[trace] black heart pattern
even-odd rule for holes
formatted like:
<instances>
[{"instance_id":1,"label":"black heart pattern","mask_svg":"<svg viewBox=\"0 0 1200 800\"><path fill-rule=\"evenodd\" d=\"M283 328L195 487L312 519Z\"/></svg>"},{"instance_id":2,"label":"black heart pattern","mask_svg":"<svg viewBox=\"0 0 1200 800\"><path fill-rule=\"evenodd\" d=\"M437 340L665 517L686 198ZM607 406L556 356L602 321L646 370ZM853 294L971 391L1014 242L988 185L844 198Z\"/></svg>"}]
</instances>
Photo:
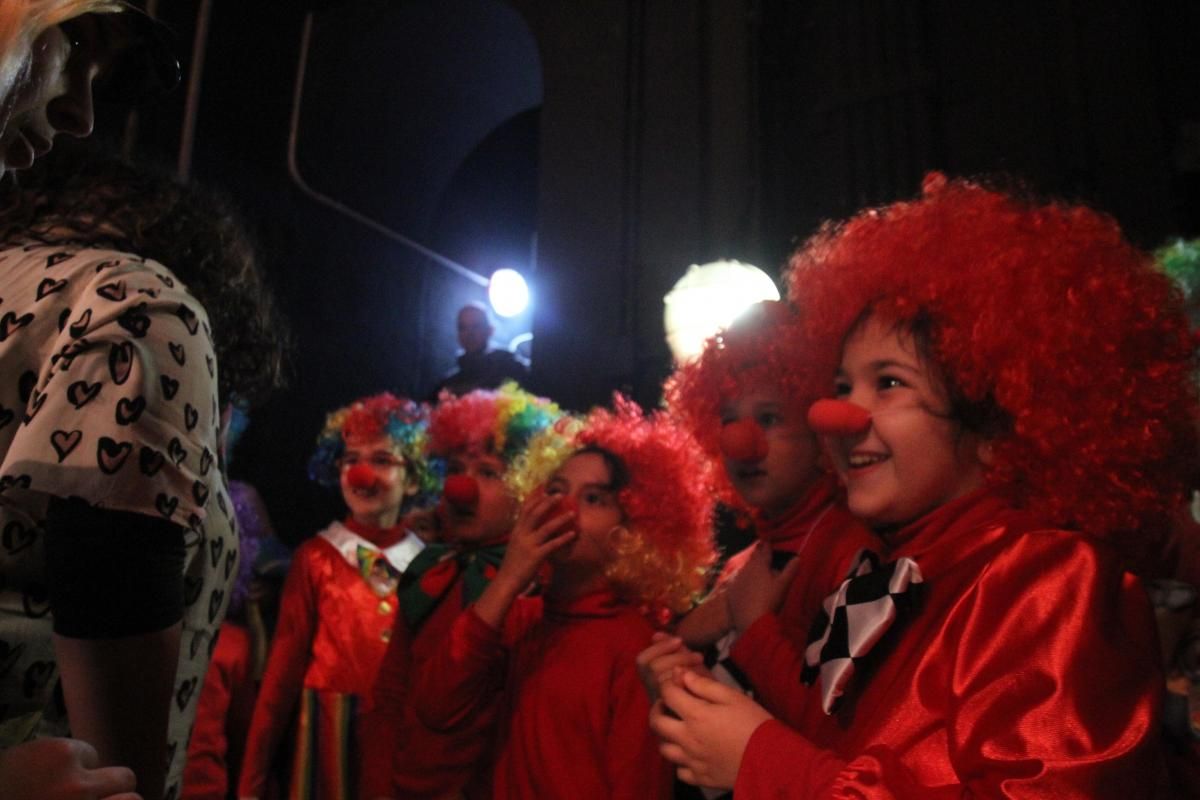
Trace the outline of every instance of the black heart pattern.
<instances>
[{"instance_id":1,"label":"black heart pattern","mask_svg":"<svg viewBox=\"0 0 1200 800\"><path fill-rule=\"evenodd\" d=\"M186 353L183 346L174 342L169 342L169 349L174 360L181 366L185 365L186 361Z\"/></svg>"},{"instance_id":2,"label":"black heart pattern","mask_svg":"<svg viewBox=\"0 0 1200 800\"><path fill-rule=\"evenodd\" d=\"M68 252L58 252L47 257L46 268L50 268L70 258L72 254Z\"/></svg>"},{"instance_id":3,"label":"black heart pattern","mask_svg":"<svg viewBox=\"0 0 1200 800\"><path fill-rule=\"evenodd\" d=\"M193 677L182 682L176 691L175 698L177 706L181 712L186 708L197 686L198 679Z\"/></svg>"},{"instance_id":4,"label":"black heart pattern","mask_svg":"<svg viewBox=\"0 0 1200 800\"><path fill-rule=\"evenodd\" d=\"M30 324L35 318L32 313L27 313L19 316L14 312L11 311L4 314L0 319L0 342L4 341L14 332Z\"/></svg>"},{"instance_id":5,"label":"black heart pattern","mask_svg":"<svg viewBox=\"0 0 1200 800\"><path fill-rule=\"evenodd\" d=\"M106 269L109 269L118 266L122 263L118 258L114 260L107 260L100 263L96 266L95 271L98 273Z\"/></svg>"},{"instance_id":6,"label":"black heart pattern","mask_svg":"<svg viewBox=\"0 0 1200 800\"><path fill-rule=\"evenodd\" d=\"M209 541L209 551L211 565L214 569L219 565L224 546L224 540L220 538L216 538Z\"/></svg>"},{"instance_id":7,"label":"black heart pattern","mask_svg":"<svg viewBox=\"0 0 1200 800\"><path fill-rule=\"evenodd\" d=\"M61 333L66 326L72 312L70 308L65 308L60 312L57 324L57 330Z\"/></svg>"},{"instance_id":8,"label":"black heart pattern","mask_svg":"<svg viewBox=\"0 0 1200 800\"><path fill-rule=\"evenodd\" d=\"M36 301L39 301L50 295L61 291L68 286L68 282L64 279L57 280L47 277L42 280L39 284L36 293Z\"/></svg>"},{"instance_id":9,"label":"black heart pattern","mask_svg":"<svg viewBox=\"0 0 1200 800\"><path fill-rule=\"evenodd\" d=\"M173 399L179 388L179 381L166 375L160 377L160 382L164 397L168 400Z\"/></svg>"},{"instance_id":10,"label":"black heart pattern","mask_svg":"<svg viewBox=\"0 0 1200 800\"><path fill-rule=\"evenodd\" d=\"M141 338L145 336L151 324L151 320L146 313L147 305L144 301L126 309L117 319L118 324L136 338Z\"/></svg>"},{"instance_id":11,"label":"black heart pattern","mask_svg":"<svg viewBox=\"0 0 1200 800\"><path fill-rule=\"evenodd\" d=\"M18 520L12 520L6 524L0 537L0 543L8 553L13 554L20 552L31 546L37 540L37 529L26 526Z\"/></svg>"},{"instance_id":12,"label":"black heart pattern","mask_svg":"<svg viewBox=\"0 0 1200 800\"><path fill-rule=\"evenodd\" d=\"M181 442L177 437L173 437L169 443L168 448L168 457L179 467L186 459L187 453Z\"/></svg>"},{"instance_id":13,"label":"black heart pattern","mask_svg":"<svg viewBox=\"0 0 1200 800\"><path fill-rule=\"evenodd\" d=\"M48 591L45 586L38 584L28 585L23 594L22 603L26 616L33 618L40 618L46 616L50 610Z\"/></svg>"},{"instance_id":14,"label":"black heart pattern","mask_svg":"<svg viewBox=\"0 0 1200 800\"><path fill-rule=\"evenodd\" d=\"M149 296L151 299L157 299L161 292L157 289L144 287L136 289L138 294Z\"/></svg>"},{"instance_id":15,"label":"black heart pattern","mask_svg":"<svg viewBox=\"0 0 1200 800\"><path fill-rule=\"evenodd\" d=\"M124 281L117 281L101 285L96 291L98 295L108 300L115 302L121 302L127 297L127 289Z\"/></svg>"},{"instance_id":16,"label":"black heart pattern","mask_svg":"<svg viewBox=\"0 0 1200 800\"><path fill-rule=\"evenodd\" d=\"M195 659L206 642L211 636L207 630L199 630L194 633L189 644L189 656L191 660Z\"/></svg>"},{"instance_id":17,"label":"black heart pattern","mask_svg":"<svg viewBox=\"0 0 1200 800\"><path fill-rule=\"evenodd\" d=\"M35 661L27 667L23 677L22 690L25 698L32 699L40 694L55 673L55 664L51 661Z\"/></svg>"},{"instance_id":18,"label":"black heart pattern","mask_svg":"<svg viewBox=\"0 0 1200 800\"><path fill-rule=\"evenodd\" d=\"M0 429L2 429L14 420L16 416L13 410L6 408L2 405L0 405Z\"/></svg>"},{"instance_id":19,"label":"black heart pattern","mask_svg":"<svg viewBox=\"0 0 1200 800\"><path fill-rule=\"evenodd\" d=\"M82 313L78 319L70 324L69 333L74 338L78 338L84 335L87 331L92 318L92 309L88 308Z\"/></svg>"},{"instance_id":20,"label":"black heart pattern","mask_svg":"<svg viewBox=\"0 0 1200 800\"><path fill-rule=\"evenodd\" d=\"M32 483L31 476L27 474L22 474L18 475L6 475L0 476L0 492L3 492L10 488L16 487L27 490L31 488Z\"/></svg>"},{"instance_id":21,"label":"black heart pattern","mask_svg":"<svg viewBox=\"0 0 1200 800\"><path fill-rule=\"evenodd\" d=\"M98 442L97 451L97 459L99 467L105 474L112 475L121 469L132 450L132 444L128 442L118 442L108 437L101 436Z\"/></svg>"},{"instance_id":22,"label":"black heart pattern","mask_svg":"<svg viewBox=\"0 0 1200 800\"><path fill-rule=\"evenodd\" d=\"M195 335L198 329L198 320L196 315L186 304L180 304L176 311L176 315L180 318L190 335Z\"/></svg>"},{"instance_id":23,"label":"black heart pattern","mask_svg":"<svg viewBox=\"0 0 1200 800\"><path fill-rule=\"evenodd\" d=\"M27 405L38 380L37 373L32 370L28 370L22 374L18 380L18 392L21 404Z\"/></svg>"},{"instance_id":24,"label":"black heart pattern","mask_svg":"<svg viewBox=\"0 0 1200 800\"><path fill-rule=\"evenodd\" d=\"M139 456L139 467L141 472L148 477L151 477L161 470L165 462L165 458L161 452L149 446L143 446L140 451Z\"/></svg>"},{"instance_id":25,"label":"black heart pattern","mask_svg":"<svg viewBox=\"0 0 1200 800\"><path fill-rule=\"evenodd\" d=\"M155 503L156 509L167 519L171 519L178 506L179 498L162 493L158 493Z\"/></svg>"},{"instance_id":26,"label":"black heart pattern","mask_svg":"<svg viewBox=\"0 0 1200 800\"><path fill-rule=\"evenodd\" d=\"M211 468L213 461L213 454L209 451L207 447L204 447L200 459L200 472L201 476L206 476Z\"/></svg>"},{"instance_id":27,"label":"black heart pattern","mask_svg":"<svg viewBox=\"0 0 1200 800\"><path fill-rule=\"evenodd\" d=\"M52 366L61 359L61 369L68 370L77 356L89 348L89 341L85 338L78 338L64 346L59 353L54 355L51 359Z\"/></svg>"},{"instance_id":28,"label":"black heart pattern","mask_svg":"<svg viewBox=\"0 0 1200 800\"><path fill-rule=\"evenodd\" d=\"M217 496L217 502L220 509L227 518L230 518L229 510L225 499L224 492L218 489Z\"/></svg>"},{"instance_id":29,"label":"black heart pattern","mask_svg":"<svg viewBox=\"0 0 1200 800\"><path fill-rule=\"evenodd\" d=\"M224 590L214 589L210 595L208 614L208 620L210 624L214 624L221 610L225 594Z\"/></svg>"},{"instance_id":30,"label":"black heart pattern","mask_svg":"<svg viewBox=\"0 0 1200 800\"><path fill-rule=\"evenodd\" d=\"M198 422L198 412L196 408L189 403L186 402L184 412L184 419L186 430L190 432L194 430Z\"/></svg>"},{"instance_id":31,"label":"black heart pattern","mask_svg":"<svg viewBox=\"0 0 1200 800\"><path fill-rule=\"evenodd\" d=\"M228 580L237 562L238 552L236 549L232 549L226 554L225 561L224 577Z\"/></svg>"},{"instance_id":32,"label":"black heart pattern","mask_svg":"<svg viewBox=\"0 0 1200 800\"><path fill-rule=\"evenodd\" d=\"M138 395L131 399L125 398L118 399L115 412L115 417L117 424L124 426L135 423L140 417L146 408L146 402L143 396Z\"/></svg>"},{"instance_id":33,"label":"black heart pattern","mask_svg":"<svg viewBox=\"0 0 1200 800\"><path fill-rule=\"evenodd\" d=\"M165 285L169 288L174 288L175 284L172 278L166 275L162 274L156 273L156 277Z\"/></svg>"},{"instance_id":34,"label":"black heart pattern","mask_svg":"<svg viewBox=\"0 0 1200 800\"><path fill-rule=\"evenodd\" d=\"M195 576L187 575L184 579L184 602L186 606L191 606L198 600L203 586L203 581Z\"/></svg>"},{"instance_id":35,"label":"black heart pattern","mask_svg":"<svg viewBox=\"0 0 1200 800\"><path fill-rule=\"evenodd\" d=\"M99 393L101 389L101 383L98 382L89 384L87 381L81 380L71 384L68 389L67 396L70 403L77 409L81 408L93 400Z\"/></svg>"},{"instance_id":36,"label":"black heart pattern","mask_svg":"<svg viewBox=\"0 0 1200 800\"><path fill-rule=\"evenodd\" d=\"M124 384L128 378L132 369L133 355L133 346L131 342L121 342L111 345L109 356L109 370L114 383L118 385Z\"/></svg>"},{"instance_id":37,"label":"black heart pattern","mask_svg":"<svg viewBox=\"0 0 1200 800\"><path fill-rule=\"evenodd\" d=\"M210 378L215 377L215 364L214 360L212 356L206 354L205 358L206 366Z\"/></svg>"},{"instance_id":38,"label":"black heart pattern","mask_svg":"<svg viewBox=\"0 0 1200 800\"><path fill-rule=\"evenodd\" d=\"M192 487L193 495L197 505L203 507L208 499L209 494L209 490L205 484L201 481L198 480L194 482Z\"/></svg>"},{"instance_id":39,"label":"black heart pattern","mask_svg":"<svg viewBox=\"0 0 1200 800\"><path fill-rule=\"evenodd\" d=\"M25 649L25 643L20 643L13 645L5 641L0 640L0 676L6 675L13 667Z\"/></svg>"},{"instance_id":40,"label":"black heart pattern","mask_svg":"<svg viewBox=\"0 0 1200 800\"><path fill-rule=\"evenodd\" d=\"M35 389L23 417L24 424L28 424L35 417L45 403L47 395Z\"/></svg>"},{"instance_id":41,"label":"black heart pattern","mask_svg":"<svg viewBox=\"0 0 1200 800\"><path fill-rule=\"evenodd\" d=\"M58 462L62 463L68 455L76 449L82 439L83 431L77 429L72 431L60 430L56 430L51 434L50 441L58 456Z\"/></svg>"}]
</instances>

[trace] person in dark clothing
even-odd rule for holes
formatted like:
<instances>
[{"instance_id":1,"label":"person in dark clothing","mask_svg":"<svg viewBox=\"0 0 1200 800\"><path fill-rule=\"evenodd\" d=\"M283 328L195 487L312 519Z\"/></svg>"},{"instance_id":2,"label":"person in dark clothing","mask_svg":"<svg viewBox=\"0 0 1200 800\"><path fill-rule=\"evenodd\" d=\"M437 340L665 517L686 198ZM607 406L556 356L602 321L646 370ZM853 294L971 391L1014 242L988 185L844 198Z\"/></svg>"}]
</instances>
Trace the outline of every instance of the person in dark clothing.
<instances>
[{"instance_id":1,"label":"person in dark clothing","mask_svg":"<svg viewBox=\"0 0 1200 800\"><path fill-rule=\"evenodd\" d=\"M528 367L511 352L504 349L489 349L490 338L495 331L486 308L479 303L470 303L459 310L457 317L457 337L463 352L457 359L458 369L444 377L429 394L428 400L435 403L443 390L457 396L479 389L495 389L509 379L523 385L528 380Z\"/></svg>"}]
</instances>

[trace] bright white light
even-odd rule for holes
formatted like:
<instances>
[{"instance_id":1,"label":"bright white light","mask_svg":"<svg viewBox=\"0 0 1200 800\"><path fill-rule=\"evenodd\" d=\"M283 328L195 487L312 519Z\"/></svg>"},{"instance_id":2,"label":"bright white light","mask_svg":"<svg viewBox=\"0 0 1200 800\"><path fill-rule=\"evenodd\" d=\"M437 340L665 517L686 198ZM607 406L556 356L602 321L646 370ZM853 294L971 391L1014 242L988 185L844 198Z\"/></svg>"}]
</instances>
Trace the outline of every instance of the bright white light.
<instances>
[{"instance_id":1,"label":"bright white light","mask_svg":"<svg viewBox=\"0 0 1200 800\"><path fill-rule=\"evenodd\" d=\"M521 274L515 270L506 268L495 271L492 275L489 282L488 293L490 303L495 312L502 317L513 317L523 312L529 304L529 290L525 280Z\"/></svg>"},{"instance_id":2,"label":"bright white light","mask_svg":"<svg viewBox=\"0 0 1200 800\"><path fill-rule=\"evenodd\" d=\"M667 341L677 363L683 364L699 355L706 340L720 330L729 326L738 315L752 304L765 300L780 300L777 288L769 276L757 267L735 261L719 261L703 265L691 265L687 272L664 298L664 321Z\"/></svg>"}]
</instances>

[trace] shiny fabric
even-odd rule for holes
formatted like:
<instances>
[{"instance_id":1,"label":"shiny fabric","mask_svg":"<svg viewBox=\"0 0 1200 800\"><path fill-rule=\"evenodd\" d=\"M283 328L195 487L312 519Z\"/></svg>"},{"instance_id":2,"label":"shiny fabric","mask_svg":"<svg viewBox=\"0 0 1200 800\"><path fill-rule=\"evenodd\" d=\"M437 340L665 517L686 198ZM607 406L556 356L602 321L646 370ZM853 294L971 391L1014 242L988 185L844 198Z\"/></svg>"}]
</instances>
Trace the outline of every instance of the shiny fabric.
<instances>
[{"instance_id":1,"label":"shiny fabric","mask_svg":"<svg viewBox=\"0 0 1200 800\"><path fill-rule=\"evenodd\" d=\"M1152 616L1141 584L1123 571L1119 555L1108 545L1077 532L1038 528L1035 521L984 491L954 501L888 537L893 557L908 556L918 562L926 580L925 602L895 642L868 661L835 716L825 717L815 702L802 721L802 735L773 720L753 733L743 757L734 790L739 799L771 798L1136 798L1153 796L1163 772L1156 731L1161 682Z\"/></svg>"},{"instance_id":2,"label":"shiny fabric","mask_svg":"<svg viewBox=\"0 0 1200 800\"><path fill-rule=\"evenodd\" d=\"M262 797L271 762L279 751L284 733L294 716L303 690L311 690L317 699L314 708L330 719L330 709L341 708L346 698L355 697L359 706L369 705L370 694L391 637L396 613L395 596L380 597L360 572L356 554L365 533L376 540L371 543L385 552L417 538L400 528L377 531L337 523L297 548L282 594L279 617L250 732L238 793L244 797ZM295 755L337 751L319 742L307 746L302 741ZM319 736L323 728L314 723L300 732ZM290 797L299 797L300 787L292 786Z\"/></svg>"},{"instance_id":3,"label":"shiny fabric","mask_svg":"<svg viewBox=\"0 0 1200 800\"><path fill-rule=\"evenodd\" d=\"M814 620L819 616L824 598L839 586L855 563L856 555L864 549L880 552L885 548L878 538L848 513L835 478L831 476L821 480L784 516L775 520L758 520L757 536L770 544L774 551L793 553L801 562L778 612L765 615L744 631L732 645L729 657L753 688L756 700L778 717L792 724L799 720L807 697L814 692L799 681L807 640ZM726 573L736 570L750 553L732 558Z\"/></svg>"},{"instance_id":4,"label":"shiny fabric","mask_svg":"<svg viewBox=\"0 0 1200 800\"><path fill-rule=\"evenodd\" d=\"M415 678L414 707L429 727L446 730L473 725L479 711L489 708L499 695L503 700L496 723L490 796L497 799L566 798L577 800L664 800L671 797L670 771L657 752L657 741L646 724L650 706L637 674L635 656L650 643L653 627L633 608L618 601L608 592L597 592L561 604L521 597L509 612L502 632L489 627L470 608L460 615L437 656L427 662Z\"/></svg>"}]
</instances>

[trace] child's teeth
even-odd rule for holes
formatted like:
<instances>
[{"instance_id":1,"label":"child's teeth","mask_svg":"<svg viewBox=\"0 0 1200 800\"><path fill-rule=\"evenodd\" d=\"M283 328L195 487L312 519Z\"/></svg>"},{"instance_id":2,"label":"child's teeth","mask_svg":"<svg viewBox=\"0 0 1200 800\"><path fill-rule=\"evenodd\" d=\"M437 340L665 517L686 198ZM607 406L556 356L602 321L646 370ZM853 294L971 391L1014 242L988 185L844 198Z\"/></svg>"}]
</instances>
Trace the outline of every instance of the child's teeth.
<instances>
[{"instance_id":1,"label":"child's teeth","mask_svg":"<svg viewBox=\"0 0 1200 800\"><path fill-rule=\"evenodd\" d=\"M861 454L849 456L849 465L852 467L861 467L876 463L885 460L885 456L879 455L869 455Z\"/></svg>"}]
</instances>

